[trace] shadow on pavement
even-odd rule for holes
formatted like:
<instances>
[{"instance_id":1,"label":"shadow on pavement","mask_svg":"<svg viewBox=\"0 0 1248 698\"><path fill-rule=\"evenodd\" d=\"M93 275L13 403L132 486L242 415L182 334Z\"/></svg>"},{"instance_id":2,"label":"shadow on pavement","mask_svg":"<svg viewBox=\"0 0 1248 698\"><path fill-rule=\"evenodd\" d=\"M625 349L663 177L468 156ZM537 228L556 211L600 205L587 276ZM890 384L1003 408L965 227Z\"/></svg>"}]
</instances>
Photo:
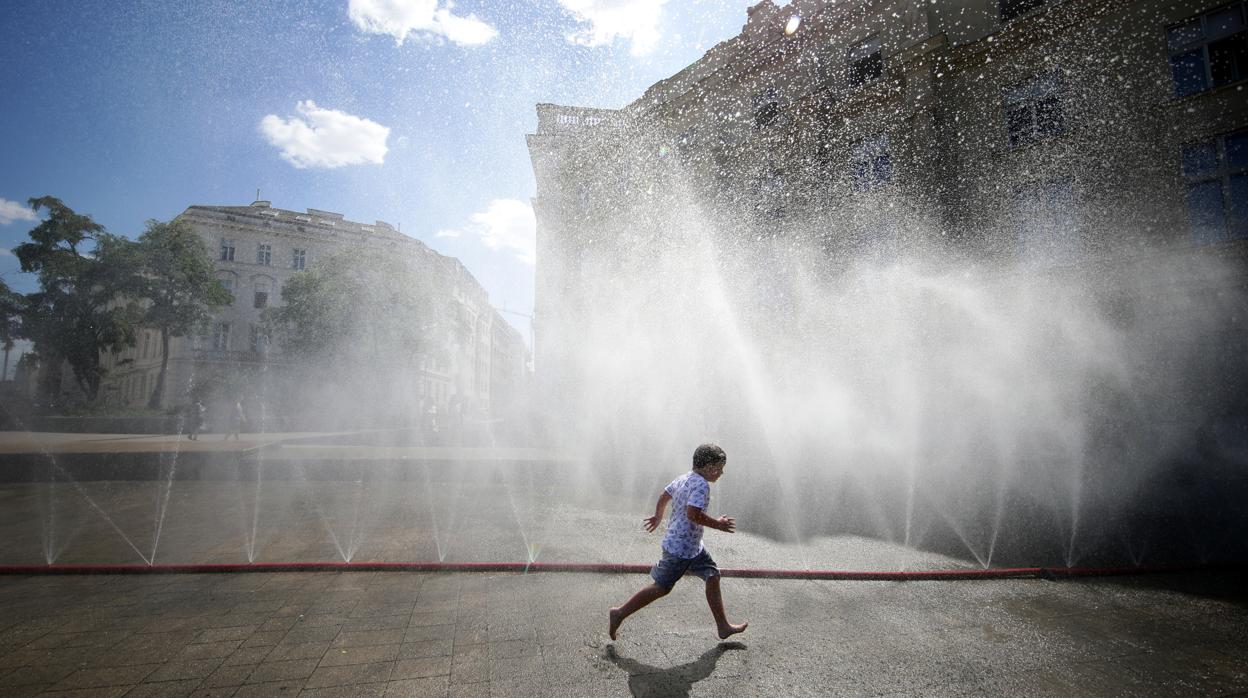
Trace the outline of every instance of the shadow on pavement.
<instances>
[{"instance_id":1,"label":"shadow on pavement","mask_svg":"<svg viewBox=\"0 0 1248 698\"><path fill-rule=\"evenodd\" d=\"M608 646L605 651L605 657L629 674L629 687L632 695L639 698L677 696L688 696L694 683L710 677L720 657L727 651L746 649L746 645L738 642L722 642L704 653L695 661L666 669L648 665L618 654L613 646Z\"/></svg>"},{"instance_id":2,"label":"shadow on pavement","mask_svg":"<svg viewBox=\"0 0 1248 698\"><path fill-rule=\"evenodd\" d=\"M1248 570L1241 566L1223 571L1189 572L1144 575L1118 578L1108 581L1127 589L1165 590L1227 603L1243 608L1248 608Z\"/></svg>"}]
</instances>

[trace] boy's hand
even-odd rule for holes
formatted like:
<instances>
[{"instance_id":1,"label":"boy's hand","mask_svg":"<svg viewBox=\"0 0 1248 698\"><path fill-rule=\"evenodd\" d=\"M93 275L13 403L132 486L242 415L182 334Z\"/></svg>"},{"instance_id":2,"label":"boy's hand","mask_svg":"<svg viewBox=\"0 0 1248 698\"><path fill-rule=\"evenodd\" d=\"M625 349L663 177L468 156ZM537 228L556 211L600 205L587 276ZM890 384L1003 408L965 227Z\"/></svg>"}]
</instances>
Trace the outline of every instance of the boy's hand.
<instances>
[{"instance_id":1,"label":"boy's hand","mask_svg":"<svg viewBox=\"0 0 1248 698\"><path fill-rule=\"evenodd\" d=\"M717 524L716 528L724 532L731 533L735 532L735 519L727 516L722 516L717 519Z\"/></svg>"},{"instance_id":2,"label":"boy's hand","mask_svg":"<svg viewBox=\"0 0 1248 698\"><path fill-rule=\"evenodd\" d=\"M657 515L643 519L643 526L647 532L653 532L660 523L661 517Z\"/></svg>"}]
</instances>

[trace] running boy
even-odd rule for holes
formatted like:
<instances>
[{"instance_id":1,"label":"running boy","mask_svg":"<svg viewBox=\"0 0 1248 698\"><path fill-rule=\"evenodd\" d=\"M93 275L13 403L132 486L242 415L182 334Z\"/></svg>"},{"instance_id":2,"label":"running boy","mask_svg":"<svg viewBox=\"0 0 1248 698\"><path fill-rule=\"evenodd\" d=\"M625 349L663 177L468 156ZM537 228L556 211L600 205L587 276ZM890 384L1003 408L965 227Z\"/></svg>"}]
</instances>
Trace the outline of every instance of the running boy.
<instances>
[{"instance_id":1,"label":"running boy","mask_svg":"<svg viewBox=\"0 0 1248 698\"><path fill-rule=\"evenodd\" d=\"M650 603L666 595L687 571L705 580L707 601L717 625L718 636L723 639L745 630L749 623L734 625L727 622L720 590L720 574L715 562L702 545L703 527L709 527L729 533L735 532L735 520L729 517L711 518L704 511L709 503L709 484L717 481L722 476L726 463L726 454L718 445L704 444L695 449L692 470L667 485L657 501L654 515L643 520L646 532L653 532L659 524L669 501L675 503L662 544L662 557L650 572L654 583L640 590L621 606L609 610L609 636L614 641L620 625L626 618Z\"/></svg>"}]
</instances>

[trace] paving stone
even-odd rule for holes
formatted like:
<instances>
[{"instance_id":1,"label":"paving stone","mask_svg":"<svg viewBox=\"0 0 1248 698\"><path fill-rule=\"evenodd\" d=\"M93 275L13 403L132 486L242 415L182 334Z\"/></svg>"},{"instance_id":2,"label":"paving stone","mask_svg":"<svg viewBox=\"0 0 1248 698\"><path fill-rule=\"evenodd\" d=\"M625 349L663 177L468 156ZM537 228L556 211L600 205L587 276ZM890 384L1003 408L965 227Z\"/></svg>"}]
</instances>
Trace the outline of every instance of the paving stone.
<instances>
[{"instance_id":1,"label":"paving stone","mask_svg":"<svg viewBox=\"0 0 1248 698\"><path fill-rule=\"evenodd\" d=\"M393 680L389 683L385 694L386 698L446 698L449 686L449 676L436 676L424 678Z\"/></svg>"},{"instance_id":2,"label":"paving stone","mask_svg":"<svg viewBox=\"0 0 1248 698\"><path fill-rule=\"evenodd\" d=\"M216 688L243 685L248 677L253 673L258 665L239 665L233 666L223 665L215 670L203 679L202 686Z\"/></svg>"},{"instance_id":3,"label":"paving stone","mask_svg":"<svg viewBox=\"0 0 1248 698\"><path fill-rule=\"evenodd\" d=\"M289 637L290 633L281 631L269 631L267 632L256 632L250 635L247 639L243 641L242 647L274 646L285 641ZM290 641L293 642L308 641L296 639Z\"/></svg>"},{"instance_id":4,"label":"paving stone","mask_svg":"<svg viewBox=\"0 0 1248 698\"><path fill-rule=\"evenodd\" d=\"M540 656L534 655L490 660L490 682L521 680L539 676L543 673L544 667Z\"/></svg>"},{"instance_id":5,"label":"paving stone","mask_svg":"<svg viewBox=\"0 0 1248 698\"><path fill-rule=\"evenodd\" d=\"M256 625L243 625L221 628L213 628L200 630L192 641L194 643L208 643L235 640L241 641L245 640L258 629Z\"/></svg>"},{"instance_id":6,"label":"paving stone","mask_svg":"<svg viewBox=\"0 0 1248 698\"><path fill-rule=\"evenodd\" d=\"M452 658L448 656L398 660L391 679L404 679L423 678L450 675L452 667Z\"/></svg>"},{"instance_id":7,"label":"paving stone","mask_svg":"<svg viewBox=\"0 0 1248 698\"><path fill-rule=\"evenodd\" d=\"M238 687L220 687L210 688L201 686L190 693L188 698L231 698L239 690Z\"/></svg>"},{"instance_id":8,"label":"paving stone","mask_svg":"<svg viewBox=\"0 0 1248 698\"><path fill-rule=\"evenodd\" d=\"M346 614L326 613L320 614L309 614L298 617L296 624L292 629L299 628L314 628L332 626L342 626L351 619Z\"/></svg>"},{"instance_id":9,"label":"paving stone","mask_svg":"<svg viewBox=\"0 0 1248 698\"><path fill-rule=\"evenodd\" d=\"M269 650L269 654L265 661L280 661L298 659L319 659L329 650L330 642L326 641L295 644L284 644L273 647Z\"/></svg>"},{"instance_id":10,"label":"paving stone","mask_svg":"<svg viewBox=\"0 0 1248 698\"><path fill-rule=\"evenodd\" d=\"M64 690L137 684L160 667L158 665L146 664L115 667L89 668L79 669L55 684L52 690Z\"/></svg>"},{"instance_id":11,"label":"paving stone","mask_svg":"<svg viewBox=\"0 0 1248 698\"><path fill-rule=\"evenodd\" d=\"M400 644L352 647L341 647L331 648L324 654L319 663L319 667L341 666L394 661L398 656Z\"/></svg>"},{"instance_id":12,"label":"paving stone","mask_svg":"<svg viewBox=\"0 0 1248 698\"><path fill-rule=\"evenodd\" d=\"M275 660L278 657L272 657L281 647L260 646L258 647L241 647L226 658L225 657L224 665L234 665L257 664L271 658ZM293 657L287 656L282 658L290 659L303 657Z\"/></svg>"},{"instance_id":13,"label":"paving stone","mask_svg":"<svg viewBox=\"0 0 1248 698\"><path fill-rule=\"evenodd\" d=\"M259 632L287 631L294 627L299 621L297 615L277 618L270 618L258 627Z\"/></svg>"},{"instance_id":14,"label":"paving stone","mask_svg":"<svg viewBox=\"0 0 1248 698\"><path fill-rule=\"evenodd\" d=\"M447 698L489 698L490 694L490 685L487 681L478 683L462 684L452 684L448 687Z\"/></svg>"},{"instance_id":15,"label":"paving stone","mask_svg":"<svg viewBox=\"0 0 1248 698\"><path fill-rule=\"evenodd\" d=\"M732 580L731 611L754 621L736 650L721 650L698 586L685 585L628 621L618 642L605 643L604 607L635 591L635 577L564 576L379 574L343 582L354 573L301 574L311 592L286 580L271 589L261 578L224 592L222 576L78 579L74 585L45 587L37 602L6 577L0 583L0 634L25 640L22 646L0 646L0 696L23 695L49 688L98 691L166 691L180 695L266 694L290 696L302 689L350 696L349 689L396 695L626 695L633 691L686 691L691 695L817 695L830 693L886 695L1232 695L1248 692L1248 584L1225 584L1217 574L1152 578L1151 582L1105 580L1074 583L1021 580L975 583L827 583ZM261 630L271 619L254 611L275 607L302 611ZM115 609L136 620L91 615L91 609ZM144 672L147 676L84 674L101 670ZM325 595L327 614L306 614ZM69 594L75 603L53 602L54 594ZM412 604L410 616L393 613Z\"/></svg>"},{"instance_id":16,"label":"paving stone","mask_svg":"<svg viewBox=\"0 0 1248 698\"><path fill-rule=\"evenodd\" d=\"M315 670L318 660L314 659L300 659L284 661L265 662L257 666L244 683L249 684L275 682L297 679L306 679Z\"/></svg>"},{"instance_id":17,"label":"paving stone","mask_svg":"<svg viewBox=\"0 0 1248 698\"><path fill-rule=\"evenodd\" d=\"M407 630L403 637L403 642L407 643L414 642L443 640L452 641L456 638L455 626L451 625L432 625L428 626L410 626Z\"/></svg>"},{"instance_id":18,"label":"paving stone","mask_svg":"<svg viewBox=\"0 0 1248 698\"><path fill-rule=\"evenodd\" d=\"M371 684L355 684L348 686L340 686L320 688L306 688L300 694L300 698L354 698L358 696L364 698L380 698L385 695L388 687L388 683L373 683Z\"/></svg>"},{"instance_id":19,"label":"paving stone","mask_svg":"<svg viewBox=\"0 0 1248 698\"><path fill-rule=\"evenodd\" d=\"M145 680L152 682L192 679L201 679L209 675L222 665L224 658L217 658L177 661L164 664Z\"/></svg>"},{"instance_id":20,"label":"paving stone","mask_svg":"<svg viewBox=\"0 0 1248 698\"><path fill-rule=\"evenodd\" d=\"M133 685L116 686L76 689L62 691L50 690L38 695L52 698L114 698L125 695L133 689Z\"/></svg>"},{"instance_id":21,"label":"paving stone","mask_svg":"<svg viewBox=\"0 0 1248 698\"><path fill-rule=\"evenodd\" d=\"M180 698L189 696L201 685L201 680L196 679L161 682L146 682L135 687L125 694L128 698Z\"/></svg>"},{"instance_id":22,"label":"paving stone","mask_svg":"<svg viewBox=\"0 0 1248 698\"><path fill-rule=\"evenodd\" d=\"M4 687L3 695L7 698L26 698L30 696L45 695L45 691L50 688L51 684L27 684L29 685L11 686Z\"/></svg>"},{"instance_id":23,"label":"paving stone","mask_svg":"<svg viewBox=\"0 0 1248 698\"><path fill-rule=\"evenodd\" d=\"M536 642L527 640L511 640L500 642L489 642L489 655L491 659L501 659L525 656L540 656L540 647Z\"/></svg>"},{"instance_id":24,"label":"paving stone","mask_svg":"<svg viewBox=\"0 0 1248 698\"><path fill-rule=\"evenodd\" d=\"M224 641L197 643L189 644L182 648L175 659L184 661L189 660L216 658L223 658L231 655L243 644L243 640L222 640Z\"/></svg>"},{"instance_id":25,"label":"paving stone","mask_svg":"<svg viewBox=\"0 0 1248 698\"><path fill-rule=\"evenodd\" d=\"M26 666L8 672L0 677L0 696L8 693L12 687L31 685L56 683L79 669L75 665L56 664L47 664L49 665Z\"/></svg>"},{"instance_id":26,"label":"paving stone","mask_svg":"<svg viewBox=\"0 0 1248 698\"><path fill-rule=\"evenodd\" d=\"M298 695L304 684L304 680L290 680L286 681L279 681L249 685L245 685L235 689L234 698L288 698Z\"/></svg>"},{"instance_id":27,"label":"paving stone","mask_svg":"<svg viewBox=\"0 0 1248 698\"><path fill-rule=\"evenodd\" d=\"M399 647L398 659L408 659L426 657L448 656L452 654L453 640L449 639L442 640L432 640L412 642L406 642Z\"/></svg>"},{"instance_id":28,"label":"paving stone","mask_svg":"<svg viewBox=\"0 0 1248 698\"><path fill-rule=\"evenodd\" d=\"M331 647L356 647L374 645L400 644L404 639L406 630L402 628L385 630L343 631L331 642Z\"/></svg>"},{"instance_id":29,"label":"paving stone","mask_svg":"<svg viewBox=\"0 0 1248 698\"><path fill-rule=\"evenodd\" d=\"M384 682L389 681L395 662L380 662L378 663L341 666L318 667L305 684L305 688L315 688Z\"/></svg>"}]
</instances>

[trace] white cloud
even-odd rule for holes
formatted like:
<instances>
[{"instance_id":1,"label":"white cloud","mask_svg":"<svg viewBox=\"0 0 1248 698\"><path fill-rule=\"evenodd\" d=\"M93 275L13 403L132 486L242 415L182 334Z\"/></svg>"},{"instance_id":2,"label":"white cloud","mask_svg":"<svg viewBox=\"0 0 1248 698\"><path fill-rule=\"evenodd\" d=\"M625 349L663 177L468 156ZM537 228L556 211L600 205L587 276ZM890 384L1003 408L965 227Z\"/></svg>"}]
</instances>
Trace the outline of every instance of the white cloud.
<instances>
[{"instance_id":1,"label":"white cloud","mask_svg":"<svg viewBox=\"0 0 1248 698\"><path fill-rule=\"evenodd\" d=\"M632 42L631 53L635 56L646 55L654 49L659 39L659 22L662 9L668 0L558 0L559 4L569 11L580 21L590 25L567 37L572 42L590 47L610 44L618 37Z\"/></svg>"},{"instance_id":2,"label":"white cloud","mask_svg":"<svg viewBox=\"0 0 1248 698\"><path fill-rule=\"evenodd\" d=\"M475 46L487 43L498 35L497 30L474 15L460 16L452 13L453 3L448 0L440 7L440 0L349 0L348 15L359 30L369 33L391 35L400 46L411 32L424 32L442 37L458 45Z\"/></svg>"},{"instance_id":3,"label":"white cloud","mask_svg":"<svg viewBox=\"0 0 1248 698\"><path fill-rule=\"evenodd\" d=\"M469 224L464 231L444 230L437 232L437 237L459 237L465 233L478 238L487 247L493 250L514 252L518 260L528 265L535 265L536 227L534 212L528 203L514 199L496 199L490 203L485 211L471 214Z\"/></svg>"},{"instance_id":4,"label":"white cloud","mask_svg":"<svg viewBox=\"0 0 1248 698\"><path fill-rule=\"evenodd\" d=\"M302 118L295 117L285 120L275 115L266 115L259 124L260 131L271 144L281 149L281 156L297 168L333 168L349 165L371 163L382 164L388 149L386 143L390 129L367 119L342 112L318 107L312 100L297 103L297 109Z\"/></svg>"},{"instance_id":5,"label":"white cloud","mask_svg":"<svg viewBox=\"0 0 1248 698\"><path fill-rule=\"evenodd\" d=\"M11 257L15 256L11 250L4 248L0 248L0 257L10 256Z\"/></svg>"},{"instance_id":6,"label":"white cloud","mask_svg":"<svg viewBox=\"0 0 1248 698\"><path fill-rule=\"evenodd\" d=\"M27 221L36 221L38 218L34 211L28 206L2 198L0 198L0 225L7 225L16 221L22 220Z\"/></svg>"}]
</instances>

